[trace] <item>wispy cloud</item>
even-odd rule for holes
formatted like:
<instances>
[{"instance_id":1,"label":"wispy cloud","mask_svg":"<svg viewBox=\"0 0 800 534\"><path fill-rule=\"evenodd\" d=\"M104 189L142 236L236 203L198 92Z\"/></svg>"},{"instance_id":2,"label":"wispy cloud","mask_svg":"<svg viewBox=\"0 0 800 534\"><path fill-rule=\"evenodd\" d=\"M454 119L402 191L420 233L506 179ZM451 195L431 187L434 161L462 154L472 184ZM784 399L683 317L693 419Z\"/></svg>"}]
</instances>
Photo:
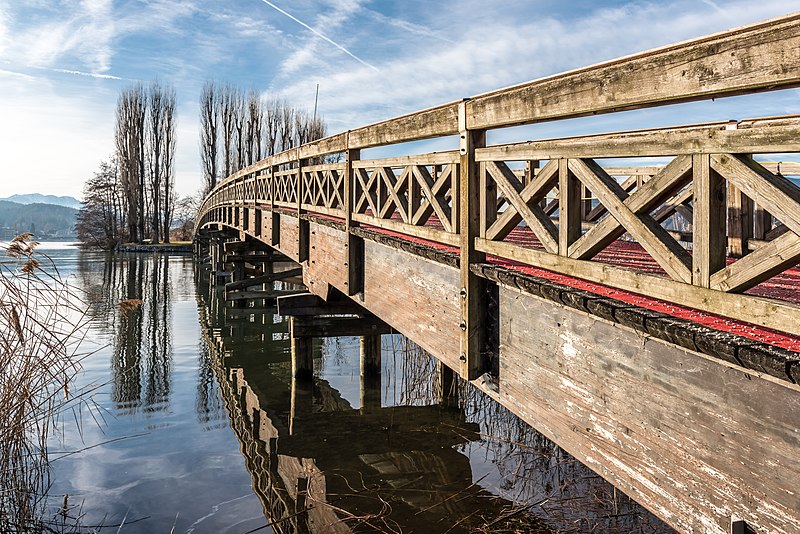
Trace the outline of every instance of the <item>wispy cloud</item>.
<instances>
[{"instance_id":1,"label":"wispy cloud","mask_svg":"<svg viewBox=\"0 0 800 534\"><path fill-rule=\"evenodd\" d=\"M334 41L318 30L312 27L284 10L274 4L268 0L262 0L262 2L304 27L316 36L324 40L360 63L376 72L380 72L378 68L365 61L340 44Z\"/></svg>"}]
</instances>

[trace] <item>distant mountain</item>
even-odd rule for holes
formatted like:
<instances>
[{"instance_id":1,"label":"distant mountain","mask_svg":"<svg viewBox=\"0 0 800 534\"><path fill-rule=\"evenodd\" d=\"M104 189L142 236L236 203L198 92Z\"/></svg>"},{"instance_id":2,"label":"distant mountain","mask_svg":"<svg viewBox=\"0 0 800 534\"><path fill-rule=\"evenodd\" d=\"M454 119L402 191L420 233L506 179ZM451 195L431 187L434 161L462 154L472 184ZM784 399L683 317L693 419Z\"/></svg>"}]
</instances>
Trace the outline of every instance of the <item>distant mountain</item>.
<instances>
[{"instance_id":1,"label":"distant mountain","mask_svg":"<svg viewBox=\"0 0 800 534\"><path fill-rule=\"evenodd\" d=\"M37 193L33 193L31 194L16 194L0 200L5 200L25 205L37 203L50 204L78 209L81 207L81 202L75 198L70 196L65 196L45 195Z\"/></svg>"},{"instance_id":2,"label":"distant mountain","mask_svg":"<svg viewBox=\"0 0 800 534\"><path fill-rule=\"evenodd\" d=\"M75 208L45 203L38 203L24 204L0 199L0 240L6 240L24 232L31 232L39 240L46 239L71 237L75 235L74 228L78 212Z\"/></svg>"}]
</instances>

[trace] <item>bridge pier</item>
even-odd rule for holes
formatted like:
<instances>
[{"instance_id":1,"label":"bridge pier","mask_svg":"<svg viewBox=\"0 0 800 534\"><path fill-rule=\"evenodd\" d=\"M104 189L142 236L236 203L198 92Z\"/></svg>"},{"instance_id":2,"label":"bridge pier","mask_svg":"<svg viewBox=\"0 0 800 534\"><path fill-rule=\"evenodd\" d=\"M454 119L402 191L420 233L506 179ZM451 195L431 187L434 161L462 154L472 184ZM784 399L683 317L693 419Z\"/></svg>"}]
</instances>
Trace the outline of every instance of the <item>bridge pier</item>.
<instances>
[{"instance_id":1,"label":"bridge pier","mask_svg":"<svg viewBox=\"0 0 800 534\"><path fill-rule=\"evenodd\" d=\"M361 336L359 341L360 347L360 389L361 413L367 413L381 408L381 378L382 362L381 347L381 335L370 335L368 336Z\"/></svg>"}]
</instances>

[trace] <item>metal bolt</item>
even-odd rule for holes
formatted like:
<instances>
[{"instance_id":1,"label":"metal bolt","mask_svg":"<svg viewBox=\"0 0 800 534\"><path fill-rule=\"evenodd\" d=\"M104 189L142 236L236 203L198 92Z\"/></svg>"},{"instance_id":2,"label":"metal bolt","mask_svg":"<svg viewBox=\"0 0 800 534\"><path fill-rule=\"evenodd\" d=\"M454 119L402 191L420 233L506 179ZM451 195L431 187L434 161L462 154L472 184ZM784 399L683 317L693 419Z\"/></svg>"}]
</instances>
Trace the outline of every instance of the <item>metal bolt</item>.
<instances>
[{"instance_id":1,"label":"metal bolt","mask_svg":"<svg viewBox=\"0 0 800 534\"><path fill-rule=\"evenodd\" d=\"M465 362L467 361L467 358L465 353L462 353L460 356L460 361Z\"/></svg>"},{"instance_id":2,"label":"metal bolt","mask_svg":"<svg viewBox=\"0 0 800 534\"><path fill-rule=\"evenodd\" d=\"M468 328L467 327L466 321L461 321L459 327L460 325L461 330L465 330L464 331Z\"/></svg>"},{"instance_id":3,"label":"metal bolt","mask_svg":"<svg viewBox=\"0 0 800 534\"><path fill-rule=\"evenodd\" d=\"M467 289L464 287L462 287L460 291L460 294L462 298L466 299L467 295Z\"/></svg>"}]
</instances>

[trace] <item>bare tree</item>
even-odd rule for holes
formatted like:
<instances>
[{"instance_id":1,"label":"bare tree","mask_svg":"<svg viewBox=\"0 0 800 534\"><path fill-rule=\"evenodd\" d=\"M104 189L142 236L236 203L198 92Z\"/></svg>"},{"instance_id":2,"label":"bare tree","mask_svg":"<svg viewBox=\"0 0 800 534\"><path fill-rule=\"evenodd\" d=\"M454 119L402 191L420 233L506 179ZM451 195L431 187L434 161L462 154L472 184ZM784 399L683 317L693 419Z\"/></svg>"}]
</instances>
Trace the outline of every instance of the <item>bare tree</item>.
<instances>
[{"instance_id":1,"label":"bare tree","mask_svg":"<svg viewBox=\"0 0 800 534\"><path fill-rule=\"evenodd\" d=\"M248 92L247 99L246 147L246 165L251 165L262 158L262 134L264 118L264 108L261 101L260 96L256 90L252 89Z\"/></svg>"},{"instance_id":2,"label":"bare tree","mask_svg":"<svg viewBox=\"0 0 800 534\"><path fill-rule=\"evenodd\" d=\"M279 151L279 142L278 137L279 133L279 124L281 115L280 108L280 100L274 95L268 98L264 103L264 120L265 124L264 131L264 136L265 156L269 156L273 155Z\"/></svg>"},{"instance_id":3,"label":"bare tree","mask_svg":"<svg viewBox=\"0 0 800 534\"><path fill-rule=\"evenodd\" d=\"M145 173L144 132L146 109L146 96L144 88L140 83L123 91L118 98L116 113L115 138L121 183L124 194L127 211L126 223L128 228L128 236L131 241L138 242L142 239L144 232L145 186Z\"/></svg>"},{"instance_id":4,"label":"bare tree","mask_svg":"<svg viewBox=\"0 0 800 534\"><path fill-rule=\"evenodd\" d=\"M122 232L122 221L125 216L122 199L122 190L119 178L119 170L116 160L112 158L109 162L101 162L99 171L86 182L84 186L82 206L77 216L76 223L76 231L79 238L85 245L107 249L112 249L125 238Z\"/></svg>"},{"instance_id":5,"label":"bare tree","mask_svg":"<svg viewBox=\"0 0 800 534\"><path fill-rule=\"evenodd\" d=\"M201 93L200 102L201 143L200 149L203 168L206 193L215 187L218 180L218 139L220 96L218 87L212 80L205 83Z\"/></svg>"},{"instance_id":6,"label":"bare tree","mask_svg":"<svg viewBox=\"0 0 800 534\"><path fill-rule=\"evenodd\" d=\"M174 208L175 191L174 186L174 157L176 145L176 128L177 124L176 107L176 96L174 88L169 88L166 92L164 100L163 118L164 149L162 164L163 188L163 235L165 244L170 242L170 229Z\"/></svg>"},{"instance_id":7,"label":"bare tree","mask_svg":"<svg viewBox=\"0 0 800 534\"><path fill-rule=\"evenodd\" d=\"M219 113L222 129L224 175L228 176L233 173L235 162L235 153L236 149L234 145L235 141L235 112L236 101L235 92L239 92L237 88L227 82L221 91L219 102Z\"/></svg>"},{"instance_id":8,"label":"bare tree","mask_svg":"<svg viewBox=\"0 0 800 534\"><path fill-rule=\"evenodd\" d=\"M246 149L245 130L246 115L245 102L245 98L243 92L236 86L234 86L233 97L233 123L235 135L234 142L235 163L231 172L239 170L245 166L245 153Z\"/></svg>"},{"instance_id":9,"label":"bare tree","mask_svg":"<svg viewBox=\"0 0 800 534\"><path fill-rule=\"evenodd\" d=\"M158 243L160 234L160 196L161 189L163 156L165 151L163 126L164 118L164 104L165 94L160 82L152 81L148 97L148 121L147 125L148 143L149 182L152 202L151 225L151 243Z\"/></svg>"}]
</instances>

